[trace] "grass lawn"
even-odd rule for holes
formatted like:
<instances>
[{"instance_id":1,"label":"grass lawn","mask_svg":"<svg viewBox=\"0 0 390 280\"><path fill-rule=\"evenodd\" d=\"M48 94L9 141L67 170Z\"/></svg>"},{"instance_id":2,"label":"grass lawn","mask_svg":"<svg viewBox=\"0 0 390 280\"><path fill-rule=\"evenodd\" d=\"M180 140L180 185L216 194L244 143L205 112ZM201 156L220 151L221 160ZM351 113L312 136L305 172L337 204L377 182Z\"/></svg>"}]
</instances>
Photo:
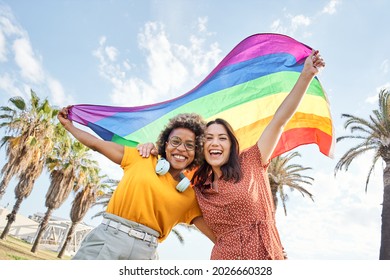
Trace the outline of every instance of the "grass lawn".
<instances>
[{"instance_id":1,"label":"grass lawn","mask_svg":"<svg viewBox=\"0 0 390 280\"><path fill-rule=\"evenodd\" d=\"M58 253L44 249L39 247L36 253L31 252L32 245L26 242L8 235L5 240L0 240L0 260L61 260L57 258ZM63 256L62 260L71 259L67 256Z\"/></svg>"}]
</instances>

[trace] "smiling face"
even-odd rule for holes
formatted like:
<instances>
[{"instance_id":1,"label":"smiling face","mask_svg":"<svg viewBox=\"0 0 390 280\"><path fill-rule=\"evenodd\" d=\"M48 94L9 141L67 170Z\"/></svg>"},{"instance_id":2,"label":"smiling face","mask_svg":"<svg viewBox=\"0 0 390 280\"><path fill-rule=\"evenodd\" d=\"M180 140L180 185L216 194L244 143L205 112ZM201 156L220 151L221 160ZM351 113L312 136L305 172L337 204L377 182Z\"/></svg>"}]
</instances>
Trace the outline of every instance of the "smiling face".
<instances>
[{"instance_id":1,"label":"smiling face","mask_svg":"<svg viewBox=\"0 0 390 280\"><path fill-rule=\"evenodd\" d=\"M204 153L206 161L210 164L214 172L216 172L219 176L221 173L220 168L226 163L228 162L230 155L231 148L232 144L227 131L224 126L220 124L215 123L208 126L206 130L204 146Z\"/></svg>"},{"instance_id":2,"label":"smiling face","mask_svg":"<svg viewBox=\"0 0 390 280\"><path fill-rule=\"evenodd\" d=\"M168 160L170 164L170 169L169 171L174 177L184 169L194 160L195 154L195 150L188 150L188 147L194 147L195 143L195 133L189 129L185 128L177 128L173 129L169 136L168 140L165 145L166 160ZM174 141L170 141L169 139L174 139ZM187 149L185 144L185 143L187 144Z\"/></svg>"}]
</instances>

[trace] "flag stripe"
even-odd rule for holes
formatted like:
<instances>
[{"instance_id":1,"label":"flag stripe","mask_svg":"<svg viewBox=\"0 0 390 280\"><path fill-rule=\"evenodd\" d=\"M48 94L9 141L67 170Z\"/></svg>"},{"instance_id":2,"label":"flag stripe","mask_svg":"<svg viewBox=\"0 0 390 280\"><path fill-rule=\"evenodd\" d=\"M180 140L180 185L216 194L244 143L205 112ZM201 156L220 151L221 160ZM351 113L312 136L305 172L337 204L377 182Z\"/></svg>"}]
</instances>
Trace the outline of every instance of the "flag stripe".
<instances>
[{"instance_id":1,"label":"flag stripe","mask_svg":"<svg viewBox=\"0 0 390 280\"><path fill-rule=\"evenodd\" d=\"M294 128L283 133L279 142L273 153L272 158L278 156L295 148L301 145L312 144L316 143L320 151L320 152L331 157L333 156L334 141L332 136L325 133L317 128ZM298 134L301 137L297 137Z\"/></svg>"},{"instance_id":2,"label":"flag stripe","mask_svg":"<svg viewBox=\"0 0 390 280\"><path fill-rule=\"evenodd\" d=\"M296 83L302 69L304 60L311 52L311 48L285 35L265 33L253 35L245 39L234 48L197 87L177 98L154 104L132 107L117 107L82 104L73 106L70 111L70 118L89 127L104 139L133 146L140 142L153 142L157 140L158 134L171 117L184 112L196 112L208 120L220 117L229 121L239 137L241 148L247 147L256 143L262 131L270 120L278 107ZM328 99L316 76L311 83L296 113L286 126L276 153L282 152L303 144L316 143L322 152L330 157L334 146L333 128Z\"/></svg>"},{"instance_id":3,"label":"flag stripe","mask_svg":"<svg viewBox=\"0 0 390 280\"><path fill-rule=\"evenodd\" d=\"M132 139L139 141L146 138L150 141L156 138L161 127L172 117L179 113L188 112L195 112L201 115L206 119L217 117L219 113L223 112L224 118L230 121L246 123L250 120L262 118L261 112L264 108L265 112L269 111L274 113L282 100L282 95L276 99L272 98L282 93L279 91L289 92L293 86L298 76L290 72L277 73L278 78L274 80L282 79L285 80L284 87L277 83L273 86L264 87L264 83L252 81L250 84L241 84L223 91L217 92L202 99L198 99L188 103L158 118L148 125L144 126L141 130L135 131L128 135L124 135L119 127L116 133L127 139ZM313 113L330 117L329 110L327 113L326 100L321 90L321 87L317 80L313 80L307 95L304 99L309 100L301 103L317 102L304 106L307 108L311 106L318 111ZM205 106L205 104L222 104L219 106ZM228 114L229 109L234 109L234 114ZM234 116L242 115L246 118L234 118ZM312 98L316 92L320 98ZM285 74L285 79L280 75ZM295 81L292 77L295 76ZM108 124L101 124L104 126Z\"/></svg>"},{"instance_id":4,"label":"flag stripe","mask_svg":"<svg viewBox=\"0 0 390 280\"><path fill-rule=\"evenodd\" d=\"M273 85L274 90L283 87L289 87L289 89L283 91L289 91L295 82L302 68L302 65L297 65L294 57L289 54L281 53L283 54L273 54L262 57L255 58L250 61L246 61L233 65L227 66L212 77L208 78L196 92L192 90L186 94L174 99L159 103L142 106L132 107L113 107L84 104L84 109L82 104L77 107L74 112L76 116L74 120L79 122L85 125L86 123L82 118L83 113L87 115L91 122L97 123L103 120L103 124L108 117L123 118L127 120L133 118L138 118L136 123L132 127L136 130L141 128L148 124L148 119L154 119L173 110L191 102L199 98L207 97L211 94L234 88L238 85L244 88L252 82L254 87L264 84L264 79ZM135 112L147 112L150 118L140 118L134 115ZM271 92L264 91L264 85L263 87L264 94L271 94ZM311 94L322 94L319 90ZM283 80L279 77L283 74ZM123 132L118 134L124 136ZM275 76L270 75L276 73Z\"/></svg>"},{"instance_id":5,"label":"flag stripe","mask_svg":"<svg viewBox=\"0 0 390 280\"><path fill-rule=\"evenodd\" d=\"M331 137L333 135L333 131L331 119L317 116L310 114L296 113L286 126L283 133L289 130L294 129L316 128L320 130ZM253 138L254 139L258 140L262 132L267 125L271 120L272 116L267 118L259 120L248 125L235 129L235 133L239 139L241 149L244 149L254 144Z\"/></svg>"},{"instance_id":6,"label":"flag stripe","mask_svg":"<svg viewBox=\"0 0 390 280\"><path fill-rule=\"evenodd\" d=\"M259 119L262 119L273 116L280 103L284 100L288 93L280 93L261 99L257 99L252 102L248 102L226 110L212 116L213 118L217 118L228 119L232 127L238 127L243 126L250 124ZM327 110L327 107L323 105L324 101L320 98L315 96L306 95L297 110L297 112L303 113L310 114L321 117L330 118L329 110ZM244 112L247 118L232 118L232 116L238 116ZM249 114L249 112L256 112L256 114Z\"/></svg>"},{"instance_id":7,"label":"flag stripe","mask_svg":"<svg viewBox=\"0 0 390 280\"><path fill-rule=\"evenodd\" d=\"M238 63L258 57L265 56L271 54L280 53L289 54L293 56L298 63L309 55L311 51L311 48L301 43L290 37L281 34L265 33L261 34L255 34L246 38L237 45L207 77L195 88L192 90L194 91L204 84L209 78L213 76L224 67L229 65Z\"/></svg>"},{"instance_id":8,"label":"flag stripe","mask_svg":"<svg viewBox=\"0 0 390 280\"><path fill-rule=\"evenodd\" d=\"M143 122L138 114L130 113L117 113L116 117L119 121L122 119L132 124L131 128L120 122L112 124L110 118L104 118L94 124L104 127L110 127L110 130L122 137L128 139L134 138L135 142L139 139L144 139L149 135L151 141L155 138L161 128L170 118L179 113L188 112L195 112L207 119L223 111L245 104L249 104L256 99L260 109L264 108L268 108L267 102L261 103L264 97L272 99L271 95L277 95L282 92L285 93L290 91L299 75L299 73L290 72L274 73L271 77L258 79L226 89L192 101L170 111L161 113L159 117L153 117L149 115L150 123ZM307 92L308 99L312 96L318 96L323 99L318 101L326 103L326 98L323 93L321 86L317 80L313 80ZM276 104L280 103L281 99L279 99L270 103L275 105L268 109L273 111L277 108ZM224 106L205 106L205 104L221 104ZM137 130L138 126L135 123L145 123ZM268 83L265 87L264 79L270 82L271 86ZM278 83L277 80L283 80L283 83ZM316 100L318 107L322 107Z\"/></svg>"}]
</instances>

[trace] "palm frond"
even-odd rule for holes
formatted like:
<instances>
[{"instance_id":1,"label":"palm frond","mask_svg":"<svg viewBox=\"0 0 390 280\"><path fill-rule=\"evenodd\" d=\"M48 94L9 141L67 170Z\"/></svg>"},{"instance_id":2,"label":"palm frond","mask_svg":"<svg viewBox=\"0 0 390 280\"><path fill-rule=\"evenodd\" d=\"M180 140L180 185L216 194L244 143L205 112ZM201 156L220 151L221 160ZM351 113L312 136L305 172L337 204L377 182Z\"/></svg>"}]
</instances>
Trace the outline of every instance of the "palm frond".
<instances>
[{"instance_id":1,"label":"palm frond","mask_svg":"<svg viewBox=\"0 0 390 280\"><path fill-rule=\"evenodd\" d=\"M13 97L8 100L15 106L15 107L21 111L27 110L26 109L26 103L24 99L22 97L18 96L17 97Z\"/></svg>"},{"instance_id":2,"label":"palm frond","mask_svg":"<svg viewBox=\"0 0 390 280\"><path fill-rule=\"evenodd\" d=\"M349 128L351 134L337 138L337 142L348 139L351 140L361 140L361 142L352 147L343 154L337 163L334 170L334 174L336 177L337 171L343 170L348 171L349 166L355 159L369 151L373 151L374 155L369 169L365 184L365 190L367 193L368 184L372 173L378 160L381 158L387 161L390 160L390 109L390 91L383 89L379 92L378 109L373 110L368 120L349 114L342 114L341 116L347 119L344 125L345 130Z\"/></svg>"},{"instance_id":3,"label":"palm frond","mask_svg":"<svg viewBox=\"0 0 390 280\"><path fill-rule=\"evenodd\" d=\"M302 172L312 169L311 167L305 167L299 164L290 162L294 159L301 156L298 152L292 152L282 156L277 157L272 159L268 168L268 174L275 207L276 209L278 202L278 197L279 197L283 207L285 215L287 215L287 211L286 202L288 199L288 195L284 191L284 187L290 187L291 192L296 189L304 195L309 196L313 201L311 193L301 186L303 184L308 185L312 185L314 178L302 174Z\"/></svg>"}]
</instances>

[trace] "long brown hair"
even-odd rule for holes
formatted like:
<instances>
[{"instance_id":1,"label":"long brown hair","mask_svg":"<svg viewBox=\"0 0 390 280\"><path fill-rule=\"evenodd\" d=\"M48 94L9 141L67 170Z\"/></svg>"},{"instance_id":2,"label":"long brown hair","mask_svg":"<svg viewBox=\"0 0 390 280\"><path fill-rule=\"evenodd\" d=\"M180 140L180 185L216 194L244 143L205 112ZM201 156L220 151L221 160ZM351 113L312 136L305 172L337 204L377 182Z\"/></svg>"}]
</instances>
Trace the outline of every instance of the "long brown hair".
<instances>
[{"instance_id":1,"label":"long brown hair","mask_svg":"<svg viewBox=\"0 0 390 280\"><path fill-rule=\"evenodd\" d=\"M206 128L213 124L218 124L223 126L226 130L231 143L230 155L228 160L222 167L221 165L222 177L220 177L226 181L232 180L236 183L241 180L242 176L242 172L241 167L239 163L239 144L237 139L231 126L227 121L223 119L218 118L214 120L207 123ZM196 171L191 181L194 186L202 189L208 187L204 185L212 170L211 165L205 160Z\"/></svg>"}]
</instances>

